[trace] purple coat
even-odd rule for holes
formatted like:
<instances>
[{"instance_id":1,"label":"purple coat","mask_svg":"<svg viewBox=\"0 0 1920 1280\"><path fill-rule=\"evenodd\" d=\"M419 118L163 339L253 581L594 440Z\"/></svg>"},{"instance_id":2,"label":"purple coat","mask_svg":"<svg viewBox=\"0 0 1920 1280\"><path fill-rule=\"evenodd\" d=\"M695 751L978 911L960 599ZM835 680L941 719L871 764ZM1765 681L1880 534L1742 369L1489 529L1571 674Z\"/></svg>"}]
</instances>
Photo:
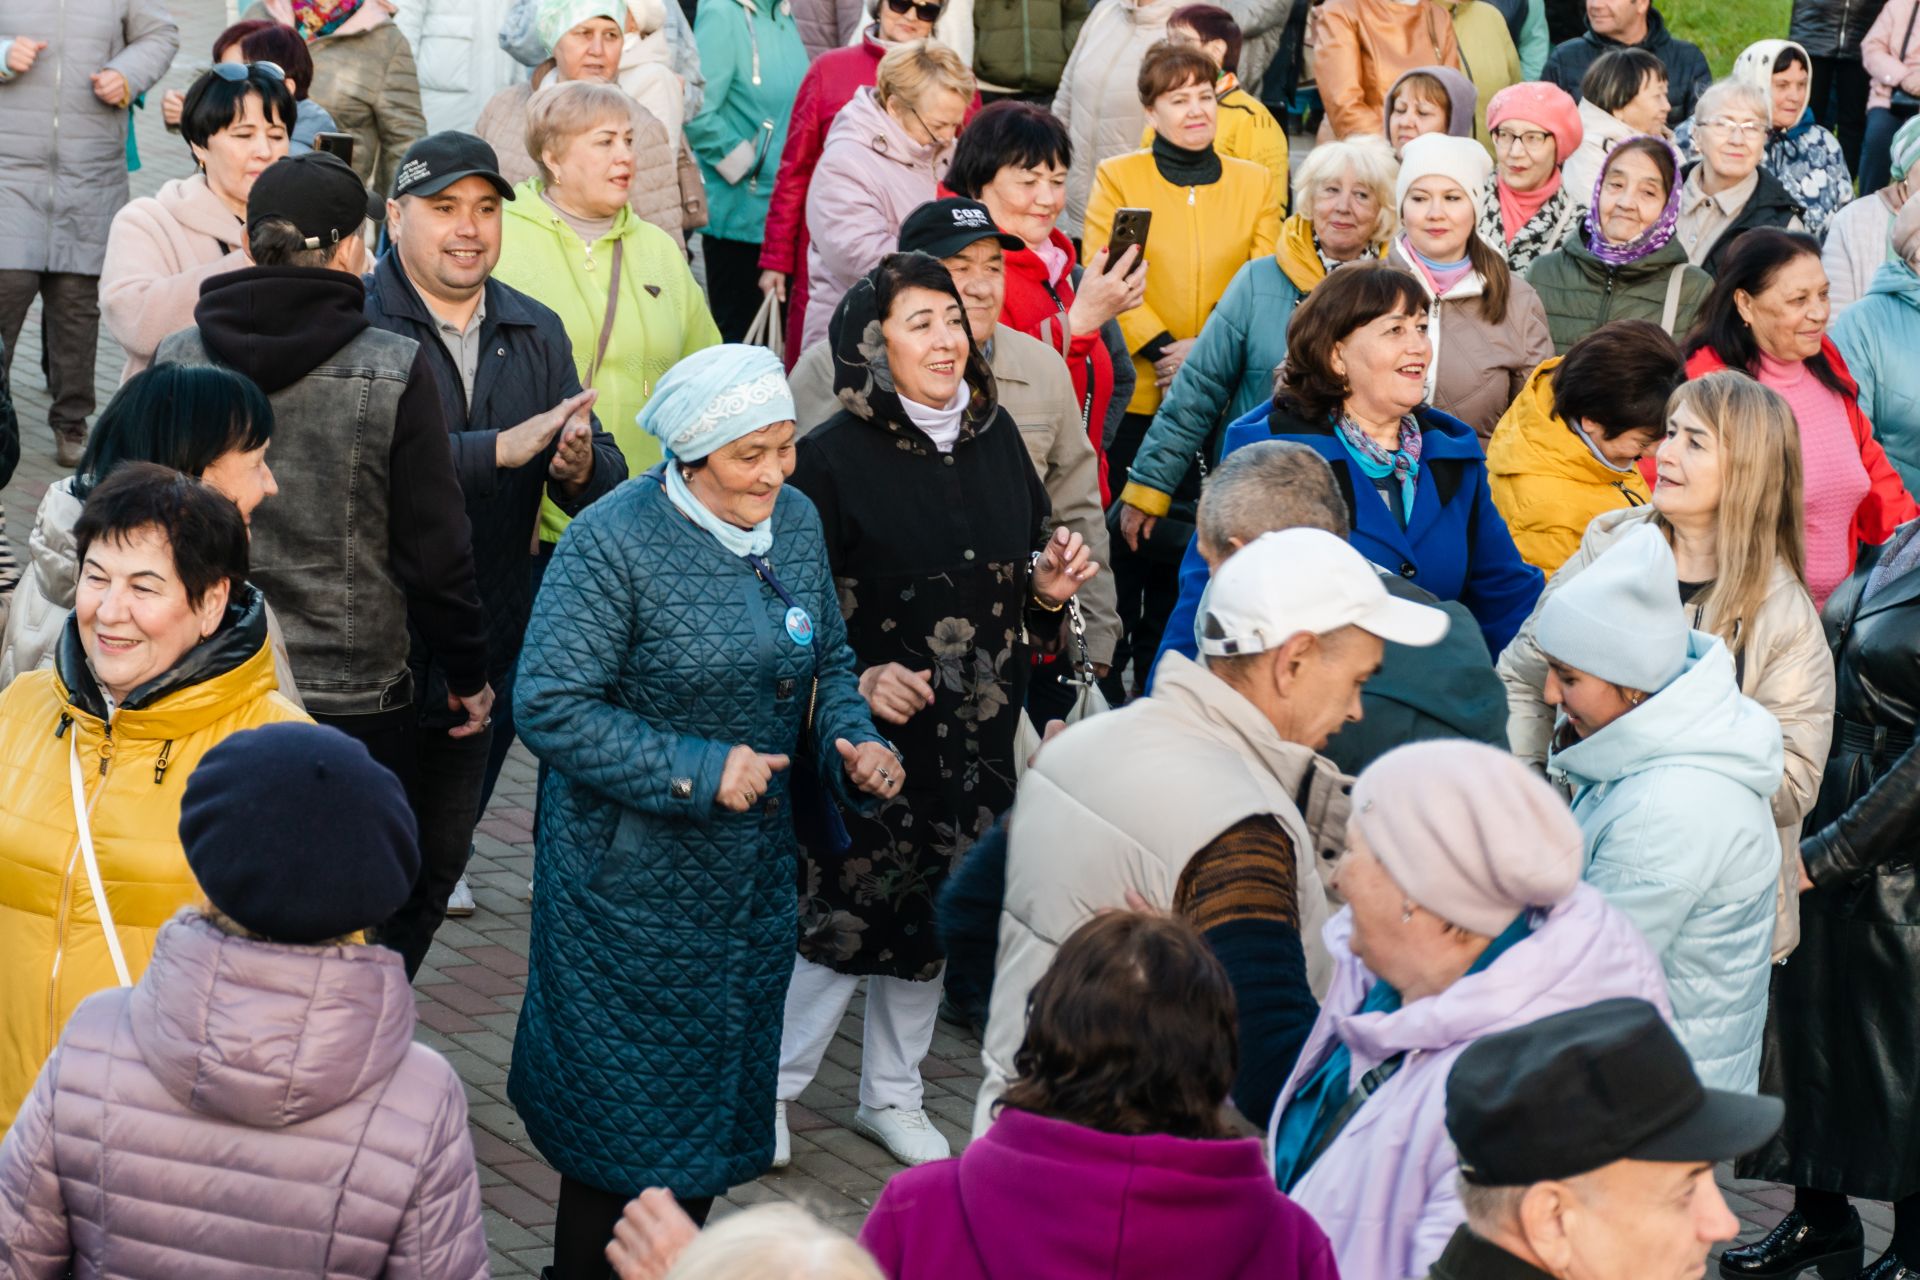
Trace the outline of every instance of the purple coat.
<instances>
[{"instance_id":1,"label":"purple coat","mask_svg":"<svg viewBox=\"0 0 1920 1280\"><path fill-rule=\"evenodd\" d=\"M1456 1191L1457 1156L1444 1124L1444 1087L1455 1058L1478 1038L1607 998L1638 996L1672 1018L1661 964L1632 922L1584 882L1523 939L1478 973L1463 978L1445 991L1389 1013L1353 1014L1376 979L1349 947L1352 913L1344 908L1323 930L1336 970L1320 1014L1273 1112L1270 1142L1287 1102L1329 1054L1336 1036L1351 1048L1353 1081L1397 1053L1406 1052L1406 1061L1363 1106L1293 1190L1293 1197L1327 1231L1343 1274L1375 1280L1425 1277L1464 1215Z\"/></svg>"},{"instance_id":2,"label":"purple coat","mask_svg":"<svg viewBox=\"0 0 1920 1280\"><path fill-rule=\"evenodd\" d=\"M233 938L189 910L161 927L150 966L136 987L99 992L79 1005L0 1150L0 1275L12 1280L94 1280L233 1280L299 1276L339 1280L470 1280L488 1275L488 1255L463 1088L449 1063L413 1039L415 1003L399 954L378 946L292 947Z\"/></svg>"},{"instance_id":3,"label":"purple coat","mask_svg":"<svg viewBox=\"0 0 1920 1280\"><path fill-rule=\"evenodd\" d=\"M1161 1135L1138 1137L1115 1135L1009 1108L961 1155L895 1174L873 1207L859 1238L892 1280L1154 1280L1175 1275L1185 1280L1339 1280L1327 1238L1303 1210L1277 1191L1256 1139L1201 1141Z\"/></svg>"}]
</instances>

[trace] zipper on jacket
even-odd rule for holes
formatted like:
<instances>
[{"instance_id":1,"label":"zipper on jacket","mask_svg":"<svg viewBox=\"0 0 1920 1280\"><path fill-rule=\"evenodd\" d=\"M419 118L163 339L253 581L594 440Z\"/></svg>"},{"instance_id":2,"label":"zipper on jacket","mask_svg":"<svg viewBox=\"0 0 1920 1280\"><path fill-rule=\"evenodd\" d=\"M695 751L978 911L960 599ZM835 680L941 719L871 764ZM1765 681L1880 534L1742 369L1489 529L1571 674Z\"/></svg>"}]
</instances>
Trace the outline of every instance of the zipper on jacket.
<instances>
[{"instance_id":1,"label":"zipper on jacket","mask_svg":"<svg viewBox=\"0 0 1920 1280\"><path fill-rule=\"evenodd\" d=\"M1622 482L1616 480L1610 482L1622 495L1625 499L1629 508L1645 505L1645 500L1641 498Z\"/></svg>"},{"instance_id":2,"label":"zipper on jacket","mask_svg":"<svg viewBox=\"0 0 1920 1280\"><path fill-rule=\"evenodd\" d=\"M1196 187L1189 185L1187 203L1190 208L1196 206Z\"/></svg>"},{"instance_id":3,"label":"zipper on jacket","mask_svg":"<svg viewBox=\"0 0 1920 1280\"><path fill-rule=\"evenodd\" d=\"M1606 324L1610 318L1611 312L1611 305L1616 279L1616 268L1609 266L1606 277L1603 295L1603 309L1600 324Z\"/></svg>"},{"instance_id":4,"label":"zipper on jacket","mask_svg":"<svg viewBox=\"0 0 1920 1280\"><path fill-rule=\"evenodd\" d=\"M169 739L163 743L158 755L154 771L154 783L157 787L163 783L164 775L169 765L169 755L175 740Z\"/></svg>"}]
</instances>

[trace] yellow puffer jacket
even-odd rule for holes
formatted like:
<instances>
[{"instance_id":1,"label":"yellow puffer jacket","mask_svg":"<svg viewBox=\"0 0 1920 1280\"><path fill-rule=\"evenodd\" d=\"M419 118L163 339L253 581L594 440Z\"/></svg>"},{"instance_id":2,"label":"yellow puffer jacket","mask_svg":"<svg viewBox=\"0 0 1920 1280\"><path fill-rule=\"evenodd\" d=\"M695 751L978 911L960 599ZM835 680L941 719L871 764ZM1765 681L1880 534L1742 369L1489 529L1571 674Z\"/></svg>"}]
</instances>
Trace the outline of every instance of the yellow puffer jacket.
<instances>
[{"instance_id":1,"label":"yellow puffer jacket","mask_svg":"<svg viewBox=\"0 0 1920 1280\"><path fill-rule=\"evenodd\" d=\"M1151 152L1144 150L1109 159L1099 166L1085 221L1083 261L1108 244L1116 210L1125 207L1150 209L1152 221L1147 240L1148 279L1144 304L1118 317L1128 351L1136 352L1164 332L1176 340L1195 339L1241 265L1275 252L1281 223L1280 202L1269 170L1251 162L1222 156L1222 177L1216 182L1196 186L1176 185L1160 175ZM1153 414L1162 399L1152 364L1135 354L1136 388L1127 410L1136 414Z\"/></svg>"},{"instance_id":2,"label":"yellow puffer jacket","mask_svg":"<svg viewBox=\"0 0 1920 1280\"><path fill-rule=\"evenodd\" d=\"M70 786L69 751L76 748L100 875L130 975L136 982L148 963L158 928L177 911L201 897L177 836L181 798L190 775L207 750L234 732L278 721L304 721L308 717L277 692L262 596L249 586L231 624L194 650L164 677L139 691L109 719L70 622L52 668L23 673L0 696L0 961L0 1133L10 1126L68 1018L83 999L117 981L79 847Z\"/></svg>"},{"instance_id":3,"label":"yellow puffer jacket","mask_svg":"<svg viewBox=\"0 0 1920 1280\"><path fill-rule=\"evenodd\" d=\"M1486 449L1491 495L1522 557L1550 577L1578 548L1590 521L1602 512L1645 505L1651 493L1637 468L1616 472L1600 460L1572 428L1553 413L1552 375L1562 358L1544 360L1498 423Z\"/></svg>"},{"instance_id":4,"label":"yellow puffer jacket","mask_svg":"<svg viewBox=\"0 0 1920 1280\"><path fill-rule=\"evenodd\" d=\"M1214 145L1219 155L1255 162L1273 173L1283 217L1288 207L1289 181L1289 152L1287 134L1265 104L1239 87L1235 73L1224 72L1217 83L1217 129ZM1150 122L1143 131L1140 144L1142 148L1150 147L1155 134Z\"/></svg>"}]
</instances>

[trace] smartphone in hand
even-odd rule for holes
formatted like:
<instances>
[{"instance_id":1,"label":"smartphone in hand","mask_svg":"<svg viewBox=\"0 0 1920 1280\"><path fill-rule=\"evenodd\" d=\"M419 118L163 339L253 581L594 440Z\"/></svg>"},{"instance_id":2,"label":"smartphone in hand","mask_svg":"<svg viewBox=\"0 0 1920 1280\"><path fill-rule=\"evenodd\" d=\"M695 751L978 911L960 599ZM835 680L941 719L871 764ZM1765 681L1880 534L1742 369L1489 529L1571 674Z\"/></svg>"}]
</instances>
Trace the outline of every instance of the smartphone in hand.
<instances>
[{"instance_id":1,"label":"smartphone in hand","mask_svg":"<svg viewBox=\"0 0 1920 1280\"><path fill-rule=\"evenodd\" d=\"M1124 207L1116 211L1108 246L1107 268L1110 272L1129 247L1138 247L1137 264L1145 261L1146 246L1152 215L1151 209Z\"/></svg>"}]
</instances>

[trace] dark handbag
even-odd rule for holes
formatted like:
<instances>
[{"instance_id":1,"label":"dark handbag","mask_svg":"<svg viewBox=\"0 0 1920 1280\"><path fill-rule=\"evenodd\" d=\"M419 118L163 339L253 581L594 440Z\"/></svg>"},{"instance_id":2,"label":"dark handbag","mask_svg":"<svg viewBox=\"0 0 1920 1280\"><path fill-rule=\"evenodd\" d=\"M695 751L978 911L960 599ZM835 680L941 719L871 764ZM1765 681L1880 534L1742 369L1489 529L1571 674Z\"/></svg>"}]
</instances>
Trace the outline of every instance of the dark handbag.
<instances>
[{"instance_id":1,"label":"dark handbag","mask_svg":"<svg viewBox=\"0 0 1920 1280\"><path fill-rule=\"evenodd\" d=\"M1892 90L1890 108L1895 114L1910 115L1920 108L1920 97L1909 93L1898 87ZM1920 5L1916 5L1910 13L1902 43L1900 57L1904 67L1909 44L1913 34L1916 16L1920 16Z\"/></svg>"}]
</instances>

